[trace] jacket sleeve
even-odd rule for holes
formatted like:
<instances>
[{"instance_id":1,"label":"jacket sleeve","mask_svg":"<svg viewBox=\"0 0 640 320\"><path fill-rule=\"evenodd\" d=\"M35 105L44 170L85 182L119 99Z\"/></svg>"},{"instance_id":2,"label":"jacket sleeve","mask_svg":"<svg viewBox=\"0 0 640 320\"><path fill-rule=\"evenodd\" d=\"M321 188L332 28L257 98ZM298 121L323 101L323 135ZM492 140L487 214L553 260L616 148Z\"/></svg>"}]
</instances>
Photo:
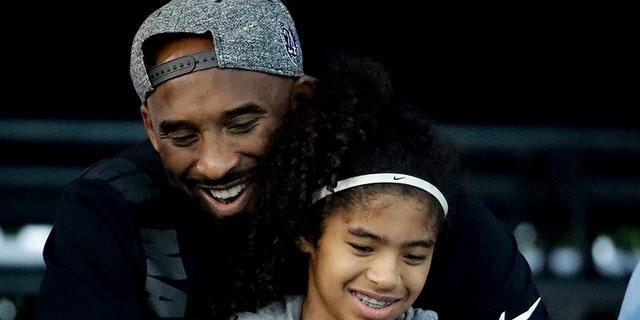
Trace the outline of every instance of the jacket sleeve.
<instances>
[{"instance_id":1,"label":"jacket sleeve","mask_svg":"<svg viewBox=\"0 0 640 320\"><path fill-rule=\"evenodd\" d=\"M507 227L502 223L478 201L467 198L455 214L450 215L451 221L437 245L429 275L422 293L414 305L424 309L431 309L437 312L440 320L453 319L519 319L545 320L549 318L548 312L533 280L531 270L525 258L519 251L514 237Z\"/></svg>"},{"instance_id":2,"label":"jacket sleeve","mask_svg":"<svg viewBox=\"0 0 640 320\"><path fill-rule=\"evenodd\" d=\"M43 254L46 265L46 271L41 283L35 319L64 319L68 320L81 319L146 319L148 315L145 305L145 258L138 241L138 234L127 211L127 206L120 193L105 181L80 179L66 188L59 204L51 233L47 240Z\"/></svg>"},{"instance_id":3,"label":"jacket sleeve","mask_svg":"<svg viewBox=\"0 0 640 320\"><path fill-rule=\"evenodd\" d=\"M633 271L628 283L623 299L618 317L618 320L627 320L640 319L640 303L637 302L640 296L640 261L638 261Z\"/></svg>"}]
</instances>

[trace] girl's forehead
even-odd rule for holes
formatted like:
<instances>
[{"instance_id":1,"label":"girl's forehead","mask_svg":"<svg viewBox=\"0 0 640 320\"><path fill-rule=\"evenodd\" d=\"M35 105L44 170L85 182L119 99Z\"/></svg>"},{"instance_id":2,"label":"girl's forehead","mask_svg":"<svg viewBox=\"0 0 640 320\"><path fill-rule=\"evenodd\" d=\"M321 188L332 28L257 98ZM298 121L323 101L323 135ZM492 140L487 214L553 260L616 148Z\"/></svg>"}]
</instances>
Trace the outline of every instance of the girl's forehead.
<instances>
[{"instance_id":1,"label":"girl's forehead","mask_svg":"<svg viewBox=\"0 0 640 320\"><path fill-rule=\"evenodd\" d=\"M333 217L345 224L357 222L362 223L373 222L383 220L393 221L408 218L407 213L411 213L411 218L414 223L424 222L425 223L430 223L435 220L437 214L431 210L428 204L422 199L413 196L396 193L379 193L370 197L360 198L356 201L350 201L339 206L335 206L327 212L329 217Z\"/></svg>"},{"instance_id":2,"label":"girl's forehead","mask_svg":"<svg viewBox=\"0 0 640 320\"><path fill-rule=\"evenodd\" d=\"M393 189L386 189L383 191L370 192L359 190L354 192L345 199L345 198L333 202L329 207L329 212L338 212L345 216L352 214L372 214L387 209L392 209L402 204L412 205L416 210L429 211L430 204L428 196L420 192L408 193ZM358 195L353 193L358 192Z\"/></svg>"}]
</instances>

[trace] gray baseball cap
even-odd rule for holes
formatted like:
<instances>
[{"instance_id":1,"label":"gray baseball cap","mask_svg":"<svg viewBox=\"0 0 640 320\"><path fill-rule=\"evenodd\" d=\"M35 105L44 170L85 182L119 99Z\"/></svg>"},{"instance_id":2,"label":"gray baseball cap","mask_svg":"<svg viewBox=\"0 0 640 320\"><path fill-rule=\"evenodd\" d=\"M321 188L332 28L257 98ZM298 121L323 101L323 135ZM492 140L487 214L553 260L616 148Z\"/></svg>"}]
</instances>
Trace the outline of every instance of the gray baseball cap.
<instances>
[{"instance_id":1,"label":"gray baseball cap","mask_svg":"<svg viewBox=\"0 0 640 320\"><path fill-rule=\"evenodd\" d=\"M303 76L303 58L298 36L292 17L284 4L277 0L172 0L152 13L142 24L134 38L131 51L130 74L135 89L140 99L144 103L149 95L160 83L184 74L214 67L242 69L284 76ZM159 34L186 33L203 34L209 31L213 37L214 49L168 61L158 66L147 66L142 48L144 42L151 37Z\"/></svg>"}]
</instances>

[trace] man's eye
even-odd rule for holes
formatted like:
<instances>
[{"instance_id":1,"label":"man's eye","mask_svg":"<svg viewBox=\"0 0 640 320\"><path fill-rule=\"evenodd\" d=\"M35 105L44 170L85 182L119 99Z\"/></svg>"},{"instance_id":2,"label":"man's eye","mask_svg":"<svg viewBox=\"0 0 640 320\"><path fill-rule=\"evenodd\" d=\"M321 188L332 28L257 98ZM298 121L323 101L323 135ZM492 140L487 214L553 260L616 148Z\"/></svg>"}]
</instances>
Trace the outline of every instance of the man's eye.
<instances>
[{"instance_id":1,"label":"man's eye","mask_svg":"<svg viewBox=\"0 0 640 320\"><path fill-rule=\"evenodd\" d=\"M172 142L173 145L180 147L187 147L193 145L197 140L197 135L193 134L188 134L190 135L183 135L173 136L170 138Z\"/></svg>"},{"instance_id":2,"label":"man's eye","mask_svg":"<svg viewBox=\"0 0 640 320\"><path fill-rule=\"evenodd\" d=\"M239 134L247 133L253 130L258 124L258 121L262 118L260 117L255 117L248 120L237 121L230 125L229 125L228 129L230 133Z\"/></svg>"}]
</instances>

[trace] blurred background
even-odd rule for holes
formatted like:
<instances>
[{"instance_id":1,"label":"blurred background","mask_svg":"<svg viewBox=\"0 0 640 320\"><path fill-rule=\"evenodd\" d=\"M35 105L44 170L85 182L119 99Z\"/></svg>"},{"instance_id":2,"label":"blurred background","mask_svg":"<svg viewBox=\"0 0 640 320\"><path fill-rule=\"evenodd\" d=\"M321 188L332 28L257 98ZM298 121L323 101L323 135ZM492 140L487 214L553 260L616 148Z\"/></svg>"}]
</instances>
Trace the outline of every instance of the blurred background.
<instances>
[{"instance_id":1,"label":"blurred background","mask_svg":"<svg viewBox=\"0 0 640 320\"><path fill-rule=\"evenodd\" d=\"M640 118L635 114L638 107L637 24L630 11L606 0L513 2L456 0L427 2L399 1L285 1L298 25L308 73L322 50L340 47L369 54L382 60L391 71L396 90L424 106L448 135L456 142L469 169L468 186L513 231L530 265L553 319L615 319L633 266L640 258ZM150 12L167 1L144 0L85 4L51 2L15 4L12 25L4 24L3 96L7 102L0 112L0 201L0 319L31 319L43 270L41 250L53 219L55 203L63 186L88 165L145 137L138 111L139 103L129 79L129 47L139 25Z\"/></svg>"}]
</instances>

